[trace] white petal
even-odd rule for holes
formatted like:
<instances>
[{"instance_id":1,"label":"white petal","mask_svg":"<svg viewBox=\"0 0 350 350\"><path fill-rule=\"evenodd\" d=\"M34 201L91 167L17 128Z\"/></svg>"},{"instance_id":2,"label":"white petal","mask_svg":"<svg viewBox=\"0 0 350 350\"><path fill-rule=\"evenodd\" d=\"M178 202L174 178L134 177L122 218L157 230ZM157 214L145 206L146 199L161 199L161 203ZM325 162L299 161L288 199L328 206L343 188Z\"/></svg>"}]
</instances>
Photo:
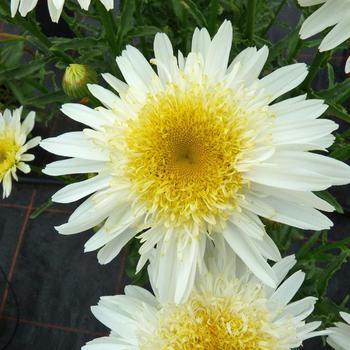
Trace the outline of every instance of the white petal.
<instances>
[{"instance_id":1,"label":"white petal","mask_svg":"<svg viewBox=\"0 0 350 350\"><path fill-rule=\"evenodd\" d=\"M40 144L41 147L50 152L61 156L74 157L99 161L105 161L109 160L109 157L107 151L97 147L81 132L69 132L56 137L43 140Z\"/></svg>"},{"instance_id":2,"label":"white petal","mask_svg":"<svg viewBox=\"0 0 350 350\"><path fill-rule=\"evenodd\" d=\"M54 162L47 164L45 168L41 171L46 174L52 176L56 176L74 174L93 173L97 173L104 169L106 163L101 161L95 161L83 159L73 158L71 159L67 159Z\"/></svg>"},{"instance_id":3,"label":"white petal","mask_svg":"<svg viewBox=\"0 0 350 350\"><path fill-rule=\"evenodd\" d=\"M272 269L268 264L256 247L252 244L251 240L245 233L241 231L236 227L229 223L228 224L224 231L224 236L226 240L233 250L243 261L256 276L269 286L276 287L276 277Z\"/></svg>"},{"instance_id":4,"label":"white petal","mask_svg":"<svg viewBox=\"0 0 350 350\"><path fill-rule=\"evenodd\" d=\"M86 180L70 184L64 187L52 196L52 201L59 203L68 203L76 201L93 193L100 190L107 188L109 185L111 180L111 176L109 175L100 174L100 175L95 176Z\"/></svg>"},{"instance_id":5,"label":"white petal","mask_svg":"<svg viewBox=\"0 0 350 350\"><path fill-rule=\"evenodd\" d=\"M298 86L306 77L308 73L306 64L302 63L298 63L292 65L286 66L278 69L273 72L260 80L259 87L265 90L265 92L269 97L269 101L273 101L273 100Z\"/></svg>"}]
</instances>

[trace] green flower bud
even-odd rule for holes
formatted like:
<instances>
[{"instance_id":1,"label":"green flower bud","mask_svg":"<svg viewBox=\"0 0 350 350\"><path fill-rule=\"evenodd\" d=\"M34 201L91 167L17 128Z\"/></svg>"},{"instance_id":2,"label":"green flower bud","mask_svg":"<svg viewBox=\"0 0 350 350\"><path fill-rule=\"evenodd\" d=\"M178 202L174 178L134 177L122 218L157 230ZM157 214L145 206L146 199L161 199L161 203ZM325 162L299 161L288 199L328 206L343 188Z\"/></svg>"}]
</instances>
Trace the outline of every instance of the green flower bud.
<instances>
[{"instance_id":1,"label":"green flower bud","mask_svg":"<svg viewBox=\"0 0 350 350\"><path fill-rule=\"evenodd\" d=\"M76 98L82 98L88 95L87 83L97 83L97 74L95 70L90 67L86 65L78 64L70 64L66 69L63 77L62 86L64 91L68 96Z\"/></svg>"}]
</instances>

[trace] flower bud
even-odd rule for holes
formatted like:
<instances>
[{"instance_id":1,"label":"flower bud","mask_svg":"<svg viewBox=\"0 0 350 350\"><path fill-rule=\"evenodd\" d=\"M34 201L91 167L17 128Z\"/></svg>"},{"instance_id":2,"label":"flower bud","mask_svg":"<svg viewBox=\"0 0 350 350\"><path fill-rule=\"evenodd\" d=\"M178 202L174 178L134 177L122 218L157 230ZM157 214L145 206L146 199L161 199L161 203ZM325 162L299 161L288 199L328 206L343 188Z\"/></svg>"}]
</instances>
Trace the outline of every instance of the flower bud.
<instances>
[{"instance_id":1,"label":"flower bud","mask_svg":"<svg viewBox=\"0 0 350 350\"><path fill-rule=\"evenodd\" d=\"M97 74L95 70L90 67L86 65L78 64L70 64L66 69L63 77L62 86L64 91L68 96L78 98L82 98L88 95L87 83L97 83Z\"/></svg>"}]
</instances>

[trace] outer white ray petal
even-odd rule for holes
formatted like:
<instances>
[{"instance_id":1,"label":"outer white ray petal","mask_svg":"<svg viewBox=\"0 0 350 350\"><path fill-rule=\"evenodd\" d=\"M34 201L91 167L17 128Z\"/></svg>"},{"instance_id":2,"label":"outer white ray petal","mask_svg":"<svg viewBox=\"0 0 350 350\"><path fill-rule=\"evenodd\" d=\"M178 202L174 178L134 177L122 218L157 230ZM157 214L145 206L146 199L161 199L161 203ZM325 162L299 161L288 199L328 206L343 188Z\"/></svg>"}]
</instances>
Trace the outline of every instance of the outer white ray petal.
<instances>
[{"instance_id":1,"label":"outer white ray petal","mask_svg":"<svg viewBox=\"0 0 350 350\"><path fill-rule=\"evenodd\" d=\"M55 227L58 232L65 235L69 234L73 234L87 230L97 225L109 216L114 209L116 203L121 200L120 196L123 196L118 192L113 193L103 192L99 192L95 194L90 197L77 208L73 213L66 224Z\"/></svg>"},{"instance_id":2,"label":"outer white ray petal","mask_svg":"<svg viewBox=\"0 0 350 350\"><path fill-rule=\"evenodd\" d=\"M52 196L52 201L60 203L68 203L76 201L89 195L97 191L105 189L109 186L111 180L111 176L106 174L100 174L98 175L83 181L67 185L57 192Z\"/></svg>"},{"instance_id":3,"label":"outer white ray petal","mask_svg":"<svg viewBox=\"0 0 350 350\"><path fill-rule=\"evenodd\" d=\"M238 255L257 277L269 286L274 287L276 286L276 279L274 275L273 271L261 254L252 242L250 238L246 237L244 232L240 231L240 229L229 222L223 233L226 240L231 247L234 252Z\"/></svg>"},{"instance_id":4,"label":"outer white ray petal","mask_svg":"<svg viewBox=\"0 0 350 350\"><path fill-rule=\"evenodd\" d=\"M87 10L88 10L91 0L78 0L78 2L82 9Z\"/></svg>"},{"instance_id":5,"label":"outer white ray petal","mask_svg":"<svg viewBox=\"0 0 350 350\"><path fill-rule=\"evenodd\" d=\"M35 122L35 112L30 112L27 116L23 122L21 126L21 132L26 135L28 135L33 129Z\"/></svg>"},{"instance_id":6,"label":"outer white ray petal","mask_svg":"<svg viewBox=\"0 0 350 350\"><path fill-rule=\"evenodd\" d=\"M274 140L274 144L278 145L297 144L301 144L310 142L326 136L338 128L338 124L337 124L330 120L320 119L318 120L310 120L300 121L290 122L292 121L281 122L273 128L272 132Z\"/></svg>"},{"instance_id":7,"label":"outer white ray petal","mask_svg":"<svg viewBox=\"0 0 350 350\"><path fill-rule=\"evenodd\" d=\"M276 306L281 307L283 307L287 305L292 299L300 288L305 278L305 274L301 271L300 271L295 272L295 273L279 286L279 287L273 294L270 299L271 303L276 303Z\"/></svg>"},{"instance_id":8,"label":"outer white ray petal","mask_svg":"<svg viewBox=\"0 0 350 350\"><path fill-rule=\"evenodd\" d=\"M154 50L155 58L157 65L157 69L159 77L163 84L165 84L169 81L176 79L178 75L178 70L177 61L173 53L173 48L171 43L168 37L165 33L157 33L154 40Z\"/></svg>"},{"instance_id":9,"label":"outer white ray petal","mask_svg":"<svg viewBox=\"0 0 350 350\"><path fill-rule=\"evenodd\" d=\"M208 50L210 46L211 42L211 39L209 34L206 28L204 28L200 29L196 28L193 35L192 42L192 46L191 51L194 52L199 53L202 55L203 59L207 57Z\"/></svg>"},{"instance_id":10,"label":"outer white ray petal","mask_svg":"<svg viewBox=\"0 0 350 350\"><path fill-rule=\"evenodd\" d=\"M259 85L260 88L264 89L269 96L269 101L274 101L278 97L293 89L299 85L304 80L308 73L306 64L301 63L286 66L278 69L273 72L260 80Z\"/></svg>"},{"instance_id":11,"label":"outer white ray petal","mask_svg":"<svg viewBox=\"0 0 350 350\"><path fill-rule=\"evenodd\" d=\"M261 72L266 62L268 55L269 51L267 46L263 46L260 50L256 50L256 48L249 48L242 51L241 56L246 56L244 60L239 61L240 58L235 59L234 62L241 61L240 69L237 75L236 79L244 81L247 86L252 83L257 79ZM246 52L247 55L245 55L245 50Z\"/></svg>"},{"instance_id":12,"label":"outer white ray petal","mask_svg":"<svg viewBox=\"0 0 350 350\"><path fill-rule=\"evenodd\" d=\"M268 186L255 183L252 183L252 191L265 196L269 196L295 203L301 206L311 207L317 209L328 212L334 211L334 207L327 202L311 192L291 191L293 190L278 189L272 186Z\"/></svg>"},{"instance_id":13,"label":"outer white ray petal","mask_svg":"<svg viewBox=\"0 0 350 350\"><path fill-rule=\"evenodd\" d=\"M112 261L120 252L123 247L134 237L136 233L134 228L129 227L122 233L109 242L102 248L99 251L97 255L98 260L100 264L106 264Z\"/></svg>"},{"instance_id":14,"label":"outer white ray petal","mask_svg":"<svg viewBox=\"0 0 350 350\"><path fill-rule=\"evenodd\" d=\"M227 69L228 61L232 43L232 27L231 22L225 20L220 27L217 33L212 40L208 49L207 54L205 58L205 62L204 73L208 75L211 79L221 79L224 75Z\"/></svg>"},{"instance_id":15,"label":"outer white ray petal","mask_svg":"<svg viewBox=\"0 0 350 350\"><path fill-rule=\"evenodd\" d=\"M176 303L180 303L181 301L186 300L191 292L194 282L195 274L197 266L198 255L199 255L198 249L198 245L196 240L192 239L190 243L181 251L181 259L177 263L177 275L180 277L177 282L175 291L174 300Z\"/></svg>"},{"instance_id":16,"label":"outer white ray petal","mask_svg":"<svg viewBox=\"0 0 350 350\"><path fill-rule=\"evenodd\" d=\"M284 279L287 275L288 273L296 263L295 255L291 255L286 257L274 264L272 268L276 276L277 280L277 285L279 285Z\"/></svg>"},{"instance_id":17,"label":"outer white ray petal","mask_svg":"<svg viewBox=\"0 0 350 350\"><path fill-rule=\"evenodd\" d=\"M96 306L91 308L92 312L97 319L111 329L117 334L121 335L127 339L135 339L135 330L134 321L130 318L119 313L116 313L109 309L103 306Z\"/></svg>"},{"instance_id":18,"label":"outer white ray petal","mask_svg":"<svg viewBox=\"0 0 350 350\"><path fill-rule=\"evenodd\" d=\"M139 50L132 46L128 45L121 55L126 58L127 58L134 72L143 83L146 87L150 85L151 82L157 78L155 73L151 66Z\"/></svg>"},{"instance_id":19,"label":"outer white ray petal","mask_svg":"<svg viewBox=\"0 0 350 350\"><path fill-rule=\"evenodd\" d=\"M109 124L110 119L101 112L92 109L84 105L71 103L67 103L62 106L61 111L66 115L72 119L78 122L82 123L95 129L100 130L102 125Z\"/></svg>"},{"instance_id":20,"label":"outer white ray petal","mask_svg":"<svg viewBox=\"0 0 350 350\"><path fill-rule=\"evenodd\" d=\"M42 170L45 174L53 176L57 176L74 174L97 173L101 171L106 167L106 163L102 161L95 161L83 159L73 158L72 159L68 159L57 161L51 163L46 165L46 167Z\"/></svg>"},{"instance_id":21,"label":"outer white ray petal","mask_svg":"<svg viewBox=\"0 0 350 350\"><path fill-rule=\"evenodd\" d=\"M328 0L298 0L299 5L302 6L306 7L307 6L311 6L321 4L326 2Z\"/></svg>"},{"instance_id":22,"label":"outer white ray petal","mask_svg":"<svg viewBox=\"0 0 350 350\"><path fill-rule=\"evenodd\" d=\"M87 86L92 95L102 102L104 106L113 110L114 109L118 107L119 103L120 100L118 96L113 93L109 90L102 87L96 84L87 84Z\"/></svg>"},{"instance_id":23,"label":"outer white ray petal","mask_svg":"<svg viewBox=\"0 0 350 350\"><path fill-rule=\"evenodd\" d=\"M19 4L21 0L11 0L11 15L13 18L16 14L19 6Z\"/></svg>"},{"instance_id":24,"label":"outer white ray petal","mask_svg":"<svg viewBox=\"0 0 350 350\"><path fill-rule=\"evenodd\" d=\"M346 62L345 71L347 74L350 73L350 57L349 57Z\"/></svg>"},{"instance_id":25,"label":"outer white ray petal","mask_svg":"<svg viewBox=\"0 0 350 350\"><path fill-rule=\"evenodd\" d=\"M329 229L333 224L328 218L313 208L302 206L286 200L274 197L260 198L252 194L248 194L245 201L241 203L242 206L258 215L262 216L270 220L279 222L299 228L316 230Z\"/></svg>"},{"instance_id":26,"label":"outer white ray petal","mask_svg":"<svg viewBox=\"0 0 350 350\"><path fill-rule=\"evenodd\" d=\"M131 211L127 210L128 208L124 203L124 206L120 206L115 208L112 215L108 218L102 228L96 233L85 243L84 250L86 252L92 251L98 249L102 247L106 244L111 241L125 231L137 218ZM134 228L134 233L137 234L137 228Z\"/></svg>"},{"instance_id":27,"label":"outer white ray petal","mask_svg":"<svg viewBox=\"0 0 350 350\"><path fill-rule=\"evenodd\" d=\"M114 7L114 1L116 0L100 0L100 1L105 7L107 11L112 10Z\"/></svg>"},{"instance_id":28,"label":"outer white ray petal","mask_svg":"<svg viewBox=\"0 0 350 350\"><path fill-rule=\"evenodd\" d=\"M300 38L304 39L308 38L322 31L328 27L332 26L338 23L339 19L342 13L347 12L348 8L348 3L341 0L334 1L329 1L323 6L316 11L309 17L305 20L300 31Z\"/></svg>"},{"instance_id":29,"label":"outer white ray petal","mask_svg":"<svg viewBox=\"0 0 350 350\"><path fill-rule=\"evenodd\" d=\"M345 41L350 37L350 32L349 27L350 21L349 19L345 19L337 24L324 38L321 43L319 47L320 52L330 50L336 47Z\"/></svg>"},{"instance_id":30,"label":"outer white ray petal","mask_svg":"<svg viewBox=\"0 0 350 350\"><path fill-rule=\"evenodd\" d=\"M21 15L25 17L31 10L33 10L36 5L38 1L39 0L21 0L19 7L19 11ZM18 6L17 1L16 3L17 5ZM17 6L13 7L16 8L16 7Z\"/></svg>"},{"instance_id":31,"label":"outer white ray petal","mask_svg":"<svg viewBox=\"0 0 350 350\"><path fill-rule=\"evenodd\" d=\"M129 86L125 83L109 73L106 73L102 74L103 79L120 95L122 94L126 94L129 88Z\"/></svg>"},{"instance_id":32,"label":"outer white ray petal","mask_svg":"<svg viewBox=\"0 0 350 350\"><path fill-rule=\"evenodd\" d=\"M57 137L45 139L40 144L41 147L50 152L57 155L71 157L75 157L83 159L99 161L105 161L109 160L109 156L107 151L103 149L97 147L81 132L70 132L61 135Z\"/></svg>"},{"instance_id":33,"label":"outer white ray petal","mask_svg":"<svg viewBox=\"0 0 350 350\"><path fill-rule=\"evenodd\" d=\"M52 20L52 21L57 23L59 19L63 9L64 4L64 0L48 0L48 5L50 16Z\"/></svg>"}]
</instances>

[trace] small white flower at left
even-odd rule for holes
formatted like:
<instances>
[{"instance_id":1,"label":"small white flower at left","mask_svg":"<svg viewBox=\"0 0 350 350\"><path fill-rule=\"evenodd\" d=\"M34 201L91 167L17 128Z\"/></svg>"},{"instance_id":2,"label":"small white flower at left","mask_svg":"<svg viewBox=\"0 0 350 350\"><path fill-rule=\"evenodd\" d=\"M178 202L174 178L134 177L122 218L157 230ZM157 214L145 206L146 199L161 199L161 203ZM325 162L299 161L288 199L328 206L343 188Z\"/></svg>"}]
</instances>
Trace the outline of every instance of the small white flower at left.
<instances>
[{"instance_id":1,"label":"small white flower at left","mask_svg":"<svg viewBox=\"0 0 350 350\"><path fill-rule=\"evenodd\" d=\"M25 163L34 159L34 155L25 153L30 149L38 145L42 137L36 137L26 142L27 137L34 127L35 119L35 112L30 112L22 124L21 121L21 114L24 107L20 107L12 112L10 110L6 109L3 114L0 112L0 184L2 181L3 191L3 199L10 195L12 187L12 178L18 181L16 173L17 169L18 169L24 173L29 173L31 168Z\"/></svg>"},{"instance_id":2,"label":"small white flower at left","mask_svg":"<svg viewBox=\"0 0 350 350\"><path fill-rule=\"evenodd\" d=\"M19 9L21 16L25 17L28 13L34 9L38 2L38 0L11 0L11 14L13 18L16 14ZM47 0L49 12L51 17L52 21L57 23L59 19L62 12L65 0ZM107 10L110 10L114 8L114 0L100 0ZM88 10L91 0L77 0L81 8L85 10Z\"/></svg>"}]
</instances>

